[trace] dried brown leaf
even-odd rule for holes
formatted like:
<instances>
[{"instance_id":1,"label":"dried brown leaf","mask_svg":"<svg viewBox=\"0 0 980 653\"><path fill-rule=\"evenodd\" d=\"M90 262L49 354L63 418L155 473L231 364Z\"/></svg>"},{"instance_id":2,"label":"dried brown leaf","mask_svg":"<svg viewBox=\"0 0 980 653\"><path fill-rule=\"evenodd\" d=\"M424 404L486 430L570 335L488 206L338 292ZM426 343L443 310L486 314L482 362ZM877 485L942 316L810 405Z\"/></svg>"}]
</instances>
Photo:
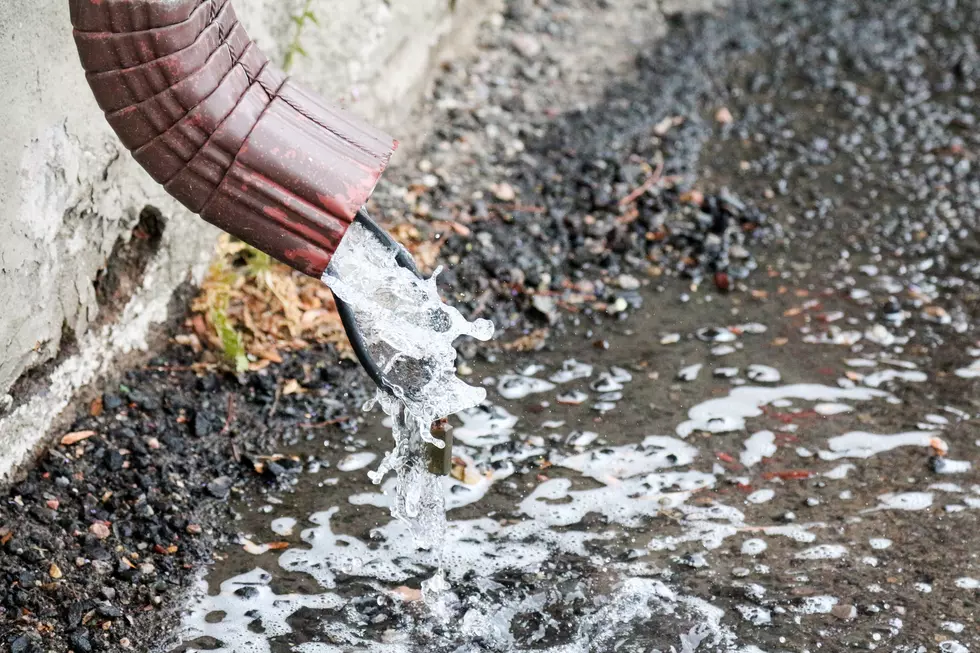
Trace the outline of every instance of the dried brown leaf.
<instances>
[{"instance_id":1,"label":"dried brown leaf","mask_svg":"<svg viewBox=\"0 0 980 653\"><path fill-rule=\"evenodd\" d=\"M69 433L63 436L60 443L65 446L69 446L85 440L96 435L96 431L88 430L80 431Z\"/></svg>"},{"instance_id":2,"label":"dried brown leaf","mask_svg":"<svg viewBox=\"0 0 980 653\"><path fill-rule=\"evenodd\" d=\"M508 351L528 352L536 350L543 346L549 334L549 329L545 328L536 330L509 343L504 344L503 348Z\"/></svg>"}]
</instances>

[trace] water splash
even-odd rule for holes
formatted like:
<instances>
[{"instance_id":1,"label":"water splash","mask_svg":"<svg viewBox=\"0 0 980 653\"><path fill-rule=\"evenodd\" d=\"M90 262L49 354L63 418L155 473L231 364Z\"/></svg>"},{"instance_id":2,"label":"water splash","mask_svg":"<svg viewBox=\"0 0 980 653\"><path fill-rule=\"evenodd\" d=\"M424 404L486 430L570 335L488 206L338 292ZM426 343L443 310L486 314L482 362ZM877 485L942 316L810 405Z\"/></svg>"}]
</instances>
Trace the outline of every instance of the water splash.
<instances>
[{"instance_id":1,"label":"water splash","mask_svg":"<svg viewBox=\"0 0 980 653\"><path fill-rule=\"evenodd\" d=\"M445 526L445 511L441 481L427 470L426 445L441 447L443 442L433 437L430 430L433 421L479 404L486 398L486 390L466 384L456 376L454 341L461 336L469 336L485 341L492 337L495 328L489 320L467 321L458 310L442 303L435 283L441 268L429 279L423 281L397 263L395 254L365 228L355 222L348 231L322 280L352 308L372 355L394 387L395 395L379 390L369 409L376 401L391 419L395 445L370 477L378 485L391 470L397 475L396 496L391 508L393 516L407 523L419 547L434 548L441 542Z\"/></svg>"}]
</instances>

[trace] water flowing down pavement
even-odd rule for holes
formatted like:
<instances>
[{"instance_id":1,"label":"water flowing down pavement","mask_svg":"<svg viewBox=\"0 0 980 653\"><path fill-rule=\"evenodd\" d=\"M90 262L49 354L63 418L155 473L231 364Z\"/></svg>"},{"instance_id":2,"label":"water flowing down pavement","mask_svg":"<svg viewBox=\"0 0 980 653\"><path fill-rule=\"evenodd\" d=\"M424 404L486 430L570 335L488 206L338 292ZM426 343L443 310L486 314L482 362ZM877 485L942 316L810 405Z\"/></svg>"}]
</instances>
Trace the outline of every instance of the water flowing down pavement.
<instances>
[{"instance_id":1,"label":"water flowing down pavement","mask_svg":"<svg viewBox=\"0 0 980 653\"><path fill-rule=\"evenodd\" d=\"M899 397L917 381L897 378L878 388L877 372L907 363L885 348L863 348L861 357L837 363L837 376L814 378L814 368L771 346L771 326L737 324L721 328L738 352L719 357L703 345L704 329L692 327L678 343L661 345L658 333L638 338L642 323L613 330L608 353L570 340L558 350L577 349L575 361L554 353L499 362L481 382L491 390L491 402L463 410L457 418L457 470L441 482L449 515L442 557L418 547L406 522L377 520L397 502L395 482L386 482L379 492L353 478L364 470L338 474L324 468L304 479L295 494L279 495L272 516L254 509L245 522L259 537L277 514L297 517L301 523L287 552L266 554L252 571L228 578L218 573L219 594L202 597L185 620L186 640L224 641L228 650L329 652L340 651L603 651L781 651L773 624L814 623L812 647L824 620L848 624L861 600L826 565L842 566L865 579L868 598L889 593L897 547L914 546L875 515L918 514L933 519L980 509L980 488L971 465L955 461L973 452L961 442L952 446L945 434L976 422L974 415L956 406L907 406ZM885 599L857 622L898 651L905 638L902 621ZM670 363L678 371L695 359L710 369L737 367L735 374L707 374L692 381L673 379L630 354L657 351L658 370ZM951 563L947 574L911 589L965 595L972 571ZM933 477L916 472L891 482L880 470L908 464L927 469L930 459L954 464ZM674 417L637 416L635 407L657 416L646 400L666 397L688 406ZM435 595L419 585L442 564L449 588ZM818 360L830 360L849 347L803 344ZM917 429L889 430L884 426L907 414ZM568 406L557 400L575 391L589 396L586 402ZM768 383L753 381L764 359ZM235 567L247 566L249 555L237 553ZM664 426L659 432L640 431L652 422ZM853 478L877 478L873 483L855 486ZM277 588L304 588L298 595ZM723 590L704 592L705 582Z\"/></svg>"}]
</instances>

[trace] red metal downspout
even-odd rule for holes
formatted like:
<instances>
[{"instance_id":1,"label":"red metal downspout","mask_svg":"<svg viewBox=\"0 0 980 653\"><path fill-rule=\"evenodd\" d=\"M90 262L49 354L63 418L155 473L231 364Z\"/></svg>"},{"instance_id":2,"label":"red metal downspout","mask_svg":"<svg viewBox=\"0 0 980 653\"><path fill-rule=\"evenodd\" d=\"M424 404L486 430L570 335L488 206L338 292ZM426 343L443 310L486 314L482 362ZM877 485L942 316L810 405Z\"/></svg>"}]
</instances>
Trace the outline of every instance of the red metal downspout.
<instances>
[{"instance_id":1,"label":"red metal downspout","mask_svg":"<svg viewBox=\"0 0 980 653\"><path fill-rule=\"evenodd\" d=\"M320 279L349 225L373 191L397 144L391 137L339 109L294 82L259 50L237 19L231 0L69 0L75 41L89 85L116 134L148 173L182 204L211 223L306 274Z\"/></svg>"}]
</instances>

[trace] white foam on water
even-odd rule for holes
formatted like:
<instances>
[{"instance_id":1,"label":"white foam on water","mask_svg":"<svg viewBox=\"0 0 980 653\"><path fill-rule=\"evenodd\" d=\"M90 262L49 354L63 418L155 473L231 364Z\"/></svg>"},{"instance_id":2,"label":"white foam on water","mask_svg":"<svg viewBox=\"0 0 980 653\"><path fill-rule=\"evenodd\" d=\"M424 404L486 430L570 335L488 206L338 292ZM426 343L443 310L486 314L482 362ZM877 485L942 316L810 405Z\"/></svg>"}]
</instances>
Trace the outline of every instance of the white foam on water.
<instances>
[{"instance_id":1,"label":"white foam on water","mask_svg":"<svg viewBox=\"0 0 980 653\"><path fill-rule=\"evenodd\" d=\"M590 384L590 388L594 391L603 394L617 392L624 389L624 383L628 382L631 378L622 377L608 372L604 372L599 375L597 379Z\"/></svg>"},{"instance_id":2,"label":"white foam on water","mask_svg":"<svg viewBox=\"0 0 980 653\"><path fill-rule=\"evenodd\" d=\"M570 359L563 362L562 369L550 376L549 379L552 383L561 384L568 383L575 380L587 378L591 376L593 372L593 366L585 363L581 363L574 359Z\"/></svg>"},{"instance_id":3,"label":"white foam on water","mask_svg":"<svg viewBox=\"0 0 980 653\"><path fill-rule=\"evenodd\" d=\"M452 431L455 439L467 445L476 447L500 444L510 440L519 419L502 407L486 403L462 410L455 416L463 423Z\"/></svg>"},{"instance_id":4,"label":"white foam on water","mask_svg":"<svg viewBox=\"0 0 980 653\"><path fill-rule=\"evenodd\" d=\"M763 488L750 493L746 498L746 503L757 504L765 503L773 499L775 495L775 490L768 488Z\"/></svg>"},{"instance_id":5,"label":"white foam on water","mask_svg":"<svg viewBox=\"0 0 980 653\"><path fill-rule=\"evenodd\" d=\"M648 436L640 444L596 449L557 461L560 466L577 471L606 484L670 467L687 465L693 462L697 454L696 448L678 439L665 436Z\"/></svg>"},{"instance_id":6,"label":"white foam on water","mask_svg":"<svg viewBox=\"0 0 980 653\"><path fill-rule=\"evenodd\" d=\"M918 365L914 362L901 360L892 358L882 358L881 363L904 369L911 370L918 369Z\"/></svg>"},{"instance_id":7,"label":"white foam on water","mask_svg":"<svg viewBox=\"0 0 980 653\"><path fill-rule=\"evenodd\" d=\"M567 444L577 449L581 449L587 447L596 441L599 437L598 433L590 431L576 431L571 433L570 433L566 439Z\"/></svg>"},{"instance_id":8,"label":"white foam on water","mask_svg":"<svg viewBox=\"0 0 980 653\"><path fill-rule=\"evenodd\" d=\"M557 386L546 380L515 374L499 376L497 387L497 391L500 396L506 399L511 400L521 399L533 394L545 392L552 390Z\"/></svg>"},{"instance_id":9,"label":"white foam on water","mask_svg":"<svg viewBox=\"0 0 980 653\"><path fill-rule=\"evenodd\" d=\"M468 385L456 376L454 343L461 335L487 341L493 336L494 326L489 320L467 321L459 311L441 302L436 284L439 270L428 280L420 280L410 271L397 265L396 255L360 224L354 223L348 230L322 279L353 311L365 340L378 364L395 387L396 397L379 389L376 400L391 419L395 445L370 478L379 484L388 472L394 471L398 479L397 497L392 507L393 515L409 524L414 536L430 546L439 546L445 518L440 482L427 469L426 443L442 444L432 437L430 430L433 421L481 403L486 397L485 389Z\"/></svg>"},{"instance_id":10,"label":"white foam on water","mask_svg":"<svg viewBox=\"0 0 980 653\"><path fill-rule=\"evenodd\" d=\"M180 636L186 643L201 637L210 637L222 642L224 650L253 653L271 653L270 639L291 633L292 629L287 622L288 618L301 608L322 609L338 609L346 603L342 597L329 593L313 595L276 595L269 585L273 576L259 567L249 572L222 582L217 595L209 597L206 584L201 585L196 602L183 620ZM263 629L260 634L244 626L258 619ZM197 649L192 646L187 651L201 651L213 649Z\"/></svg>"},{"instance_id":11,"label":"white foam on water","mask_svg":"<svg viewBox=\"0 0 980 653\"><path fill-rule=\"evenodd\" d=\"M556 401L560 404L567 405L579 405L583 403L588 399L589 395L581 391L574 391L560 394L556 397Z\"/></svg>"},{"instance_id":12,"label":"white foam on water","mask_svg":"<svg viewBox=\"0 0 980 653\"><path fill-rule=\"evenodd\" d=\"M545 369L544 365L532 363L520 370L520 374L527 376L534 376L541 372Z\"/></svg>"},{"instance_id":13,"label":"white foam on water","mask_svg":"<svg viewBox=\"0 0 980 653\"><path fill-rule=\"evenodd\" d=\"M752 364L747 367L746 371L746 375L749 380L758 383L776 383L780 382L782 378L781 374L777 369L770 366L758 364Z\"/></svg>"},{"instance_id":14,"label":"white foam on water","mask_svg":"<svg viewBox=\"0 0 980 653\"><path fill-rule=\"evenodd\" d=\"M418 547L407 524L401 521L392 521L372 531L372 541L366 542L356 537L335 533L331 522L339 509L333 509L312 515L309 520L317 526L303 531L302 537L310 549L293 548L280 555L279 564L285 571L306 573L327 589L335 588L339 575L356 576L390 582L403 582L411 577L424 574L442 564L448 578L458 581L464 574L472 573L485 578L504 569L533 568L559 551L585 555L584 542L600 536L586 533L555 533L529 521L503 527L495 520L487 518L449 522L444 535L445 545L440 553ZM524 542L533 535L535 543Z\"/></svg>"},{"instance_id":15,"label":"white foam on water","mask_svg":"<svg viewBox=\"0 0 980 653\"><path fill-rule=\"evenodd\" d=\"M823 474L824 477L839 480L847 478L849 472L856 469L856 465L849 463L842 463Z\"/></svg>"},{"instance_id":16,"label":"white foam on water","mask_svg":"<svg viewBox=\"0 0 980 653\"><path fill-rule=\"evenodd\" d=\"M324 588L323 600L330 611L350 604L330 593L337 587L356 587L366 597L396 595L390 587L424 577L441 566L446 572L423 584L424 609L412 611L406 626L385 632L383 642L367 641L369 631L339 623L331 616L318 626L331 643L309 642L292 649L302 653L400 653L414 650L418 636L435 637L455 653L543 651L547 653L589 653L616 649L639 625L656 621L665 627L694 622L695 628L682 632L676 646L660 647L687 653L718 650L733 653L763 653L758 647L739 643L725 619L742 618L763 627L784 609L737 604L729 615L700 598L685 596L651 576L662 572L653 561L616 562L596 553L605 541L623 536L625 529L642 528L653 536L636 554L679 549L688 553L691 542L713 551L731 537L745 538L737 548L745 556L758 556L769 550L765 538L782 537L809 547L797 554L799 560L836 560L848 554L844 544L817 544L817 531L828 527L822 523L771 523L772 516L752 501L769 501L776 492L768 486L749 495L743 510L718 502L722 494L698 493L715 488L726 469L699 459L693 442L680 439L696 431L721 432L745 430L747 418L761 416L766 405L788 408L801 401L852 407L839 403L891 398L888 393L866 388L845 389L812 384L779 387L743 386L692 408L674 436L648 436L633 445L593 446L599 435L591 432L517 434L518 419L503 408L486 404L462 410L456 430L458 477L438 479L434 489L448 510L475 504L498 482L516 492L530 476L504 482L520 460L539 455L563 470L543 468L537 484L514 510L477 519L450 521L442 535L442 554L415 541L409 524L398 519L374 528L366 538L337 533L337 508L316 514L302 536L305 543L281 553L279 563L287 571L309 574ZM514 628L523 615L545 615L556 599L545 592L531 593L497 582L499 575L531 577L554 565L558 559L586 566L607 588L600 594L580 593L583 604L565 644L550 647ZM247 615L241 610L214 625L197 618L195 636L205 634L225 642L224 650L266 653L270 636L249 632L248 624L266 615L265 603ZM932 431L924 431L914 437L886 436L830 438L827 454L862 459L898 446L931 446ZM355 494L347 500L358 507L394 508L399 480L388 478L377 492ZM756 465L775 448L775 435L764 431L746 438L742 462ZM838 601L834 596L805 598L797 614L826 614ZM614 368L597 379L602 388L628 382L628 371ZM591 514L605 517L607 530L573 529ZM842 462L824 477L843 479L855 464ZM448 583L465 585L469 593L456 595ZM281 614L304 607L287 602ZM255 648L241 647L254 639L266 641ZM755 565L756 574L771 573L764 565ZM442 625L438 637L429 627L434 623ZM656 528L659 523L670 523L668 531Z\"/></svg>"},{"instance_id":17,"label":"white foam on water","mask_svg":"<svg viewBox=\"0 0 980 653\"><path fill-rule=\"evenodd\" d=\"M939 431L914 431L890 435L881 435L864 432L852 432L835 437L828 440L828 450L822 450L818 453L821 459L830 461L845 458L868 458L901 447L908 446L931 447Z\"/></svg>"},{"instance_id":18,"label":"white foam on water","mask_svg":"<svg viewBox=\"0 0 980 653\"><path fill-rule=\"evenodd\" d=\"M963 501L968 507L972 509L976 509L980 508L980 498L976 497L964 497Z\"/></svg>"},{"instance_id":19,"label":"white foam on water","mask_svg":"<svg viewBox=\"0 0 980 653\"><path fill-rule=\"evenodd\" d=\"M377 458L376 454L369 452L361 452L349 455L340 461L337 465L337 469L342 472L348 472L360 470L368 466Z\"/></svg>"},{"instance_id":20,"label":"white foam on water","mask_svg":"<svg viewBox=\"0 0 980 653\"><path fill-rule=\"evenodd\" d=\"M831 325L830 329L817 335L807 335L803 337L803 342L810 344L825 344L841 346L851 346L856 344L862 340L863 336L860 331L848 330L843 330L835 325Z\"/></svg>"},{"instance_id":21,"label":"white foam on water","mask_svg":"<svg viewBox=\"0 0 980 653\"><path fill-rule=\"evenodd\" d=\"M752 538L744 541L740 549L742 554L752 556L757 556L764 552L768 547L767 543L763 540L758 538Z\"/></svg>"},{"instance_id":22,"label":"white foam on water","mask_svg":"<svg viewBox=\"0 0 980 653\"><path fill-rule=\"evenodd\" d=\"M908 382L913 382L920 383L928 380L928 376L925 372L910 370L884 370L867 375L863 379L863 383L870 387L877 388L886 383L897 380Z\"/></svg>"},{"instance_id":23,"label":"white foam on water","mask_svg":"<svg viewBox=\"0 0 980 653\"><path fill-rule=\"evenodd\" d=\"M609 646L633 627L658 615L681 619L698 625L680 636L682 647L704 645L729 652L753 650L738 647L734 633L722 623L724 611L696 597L680 595L660 581L646 578L625 578L615 585L611 594L596 602L594 611L582 617L569 643L547 648L526 649L517 643L510 626L519 615L540 612L544 606L544 594L488 605L473 603L461 606L452 594L447 602L447 617L456 621L450 635L462 645L457 651L485 650L472 642L490 645L493 650L586 653ZM313 547L309 550L291 550L282 555L279 562L285 569L313 575L325 587L333 587L339 573L396 582L419 572L410 550L413 546L405 524L394 520L371 537L382 546L370 546L356 538L335 535L329 525L335 509L311 518L319 526L304 533L304 537ZM529 522L507 527L487 519L449 524L446 573L454 578L475 572L485 578L502 569L534 569L560 550L586 557L585 542L598 536L581 533L559 534L544 530ZM405 642L375 643L362 640L355 631L334 625L324 629L346 645L307 643L293 650L310 652L357 651L393 652L412 650L409 632L404 635ZM208 623L194 634L218 638L224 645L220 650L267 652L268 642L257 648L237 648L244 637L265 637L249 632L245 626L257 617L236 614L237 631L227 633ZM326 608L338 608L345 602L330 593L319 599ZM202 616L224 608L210 599L197 610ZM252 606L260 614L264 626L266 606ZM288 605L282 608L282 615L296 606ZM544 542L527 543L532 536ZM237 583L234 578L225 585ZM286 634L279 628L275 634Z\"/></svg>"},{"instance_id":24,"label":"white foam on water","mask_svg":"<svg viewBox=\"0 0 980 653\"><path fill-rule=\"evenodd\" d=\"M381 643L365 641L348 631L350 629L344 629L342 636L347 643L341 646L319 642L306 642L293 648L294 653L353 653L354 650L358 653L412 653L411 645L406 642ZM339 628L333 627L329 629L332 635L337 636ZM356 650L350 647L356 645Z\"/></svg>"},{"instance_id":25,"label":"white foam on water","mask_svg":"<svg viewBox=\"0 0 980 653\"><path fill-rule=\"evenodd\" d=\"M572 480L565 478L550 479L539 485L520 505L520 512L535 521L548 526L565 526L578 523L589 513L601 514L610 521L624 526L633 527L641 525L641 517L650 517L667 508L678 508L697 490L713 487L715 483L715 475L696 471L655 473L632 478L592 490L572 490Z\"/></svg>"},{"instance_id":26,"label":"white foam on water","mask_svg":"<svg viewBox=\"0 0 980 653\"><path fill-rule=\"evenodd\" d=\"M822 544L801 551L794 555L794 558L801 560L820 560L839 559L847 555L847 547L839 544Z\"/></svg>"},{"instance_id":27,"label":"white foam on water","mask_svg":"<svg viewBox=\"0 0 980 653\"><path fill-rule=\"evenodd\" d=\"M766 325L759 323L746 323L737 326L735 329L745 334L756 335L764 334L768 331L768 327Z\"/></svg>"},{"instance_id":28,"label":"white foam on water","mask_svg":"<svg viewBox=\"0 0 980 653\"><path fill-rule=\"evenodd\" d=\"M689 542L700 542L705 549L715 549L721 546L725 539L741 533L760 533L765 535L786 537L795 541L805 543L814 541L817 537L810 529L826 527L821 523L755 526L746 523L744 513L738 509L721 504L706 506L691 506L682 504L675 507L683 516L679 523L685 528L681 535L659 536L652 537L647 547L652 551L671 550L682 544Z\"/></svg>"},{"instance_id":29,"label":"white foam on water","mask_svg":"<svg viewBox=\"0 0 980 653\"><path fill-rule=\"evenodd\" d=\"M703 364L694 364L680 369L677 375L678 379L685 382L691 382L697 379L703 367Z\"/></svg>"},{"instance_id":30,"label":"white foam on water","mask_svg":"<svg viewBox=\"0 0 980 653\"><path fill-rule=\"evenodd\" d=\"M617 405L615 402L609 401L601 401L593 404L592 409L601 414L607 413L615 409Z\"/></svg>"},{"instance_id":31,"label":"white foam on water","mask_svg":"<svg viewBox=\"0 0 980 653\"><path fill-rule=\"evenodd\" d=\"M827 614L840 602L837 597L822 595L824 596L805 597L798 611L803 614Z\"/></svg>"},{"instance_id":32,"label":"white foam on water","mask_svg":"<svg viewBox=\"0 0 980 653\"><path fill-rule=\"evenodd\" d=\"M968 420L972 418L971 414L964 411L958 408L951 406L947 405L942 407L942 411L943 410L955 416L960 420Z\"/></svg>"},{"instance_id":33,"label":"white foam on water","mask_svg":"<svg viewBox=\"0 0 980 653\"><path fill-rule=\"evenodd\" d=\"M814 410L817 414L825 416L831 416L849 412L853 412L854 408L848 404L838 403L821 403L814 406Z\"/></svg>"},{"instance_id":34,"label":"white foam on water","mask_svg":"<svg viewBox=\"0 0 980 653\"><path fill-rule=\"evenodd\" d=\"M932 506L933 502L933 494L930 492L907 492L903 493L886 493L878 497L879 503L877 507L868 509L861 512L873 512L883 510L895 510L916 511L923 510Z\"/></svg>"},{"instance_id":35,"label":"white foam on water","mask_svg":"<svg viewBox=\"0 0 980 653\"><path fill-rule=\"evenodd\" d=\"M848 389L814 384L795 384L775 387L741 386L732 390L727 397L708 400L691 408L688 414L689 419L677 426L676 432L681 438L685 438L695 431L702 431L712 433L726 433L745 429L747 418L757 417L763 414L762 408L780 399L795 399L816 402L834 402L843 400L856 401L865 401L889 395L881 391L863 388L852 388Z\"/></svg>"},{"instance_id":36,"label":"white foam on water","mask_svg":"<svg viewBox=\"0 0 980 653\"><path fill-rule=\"evenodd\" d=\"M770 535L779 535L784 536L794 541L802 543L810 543L816 540L816 534L811 531L826 528L827 524L823 522L811 522L802 524L791 524L775 526L760 526L754 527L750 530L758 531Z\"/></svg>"},{"instance_id":37,"label":"white foam on water","mask_svg":"<svg viewBox=\"0 0 980 653\"><path fill-rule=\"evenodd\" d=\"M980 378L980 359L976 359L971 364L966 367L956 370L955 373L957 377L968 379Z\"/></svg>"},{"instance_id":38,"label":"white foam on water","mask_svg":"<svg viewBox=\"0 0 980 653\"><path fill-rule=\"evenodd\" d=\"M770 431L758 431L743 442L744 450L740 456L740 460L741 464L747 467L751 467L760 462L765 458L773 456L777 451L777 447L775 443L775 434Z\"/></svg>"},{"instance_id":39,"label":"white foam on water","mask_svg":"<svg viewBox=\"0 0 980 653\"><path fill-rule=\"evenodd\" d=\"M939 462L935 465L935 472L942 474L956 474L969 472L972 468L972 464L970 461L960 460L956 460L945 458L941 458Z\"/></svg>"},{"instance_id":40,"label":"white foam on water","mask_svg":"<svg viewBox=\"0 0 980 653\"><path fill-rule=\"evenodd\" d=\"M297 523L296 519L288 517L282 517L272 520L270 527L271 530L278 535L283 536L287 536L292 535L294 529Z\"/></svg>"},{"instance_id":41,"label":"white foam on water","mask_svg":"<svg viewBox=\"0 0 980 653\"><path fill-rule=\"evenodd\" d=\"M737 605L736 609L745 620L756 626L762 626L771 624L772 620L771 612L767 609L761 606Z\"/></svg>"}]
</instances>

